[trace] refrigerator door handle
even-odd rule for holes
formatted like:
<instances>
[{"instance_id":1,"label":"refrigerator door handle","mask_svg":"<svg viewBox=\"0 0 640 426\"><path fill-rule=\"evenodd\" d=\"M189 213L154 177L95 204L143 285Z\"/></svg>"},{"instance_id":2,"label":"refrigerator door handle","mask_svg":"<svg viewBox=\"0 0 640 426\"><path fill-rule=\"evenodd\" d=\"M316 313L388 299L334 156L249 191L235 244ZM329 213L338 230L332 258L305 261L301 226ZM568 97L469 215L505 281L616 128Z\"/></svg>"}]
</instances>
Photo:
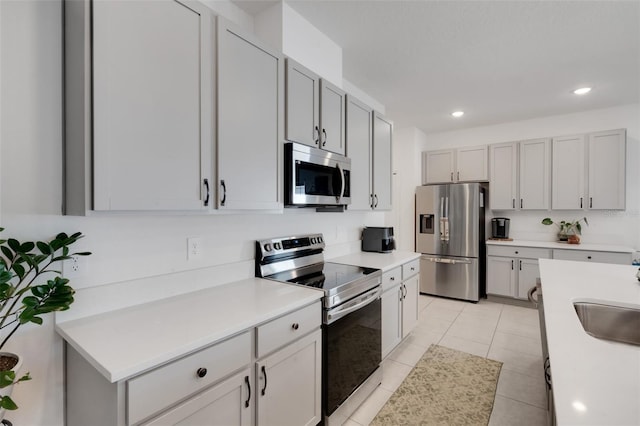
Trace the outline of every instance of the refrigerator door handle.
<instances>
[{"instance_id":1,"label":"refrigerator door handle","mask_svg":"<svg viewBox=\"0 0 640 426\"><path fill-rule=\"evenodd\" d=\"M437 263L450 264L454 265L457 264L471 264L472 262L471 260L465 259L455 259L447 258L429 257L423 256L422 258L431 262Z\"/></svg>"}]
</instances>

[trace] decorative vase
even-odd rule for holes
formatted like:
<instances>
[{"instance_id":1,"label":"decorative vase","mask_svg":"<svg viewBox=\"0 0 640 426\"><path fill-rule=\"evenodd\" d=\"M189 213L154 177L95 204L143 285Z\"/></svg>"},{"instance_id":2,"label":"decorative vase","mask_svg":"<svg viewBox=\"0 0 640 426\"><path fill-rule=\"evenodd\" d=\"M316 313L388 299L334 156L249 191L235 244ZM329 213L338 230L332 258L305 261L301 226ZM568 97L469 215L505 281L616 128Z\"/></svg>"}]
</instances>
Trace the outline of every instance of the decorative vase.
<instances>
[{"instance_id":1,"label":"decorative vase","mask_svg":"<svg viewBox=\"0 0 640 426\"><path fill-rule=\"evenodd\" d=\"M559 243L560 242L567 242L570 235L563 231L559 231L557 235Z\"/></svg>"},{"instance_id":2,"label":"decorative vase","mask_svg":"<svg viewBox=\"0 0 640 426\"><path fill-rule=\"evenodd\" d=\"M568 238L567 242L570 244L580 244L580 237L576 234L571 234L573 235L569 235Z\"/></svg>"},{"instance_id":3,"label":"decorative vase","mask_svg":"<svg viewBox=\"0 0 640 426\"><path fill-rule=\"evenodd\" d=\"M14 371L17 378L22 365L22 358L17 355L13 353L5 352L0 352L0 371ZM0 397L11 396L14 385L12 384L0 389ZM6 410L4 408L0 408L0 421L4 419L4 415Z\"/></svg>"}]
</instances>

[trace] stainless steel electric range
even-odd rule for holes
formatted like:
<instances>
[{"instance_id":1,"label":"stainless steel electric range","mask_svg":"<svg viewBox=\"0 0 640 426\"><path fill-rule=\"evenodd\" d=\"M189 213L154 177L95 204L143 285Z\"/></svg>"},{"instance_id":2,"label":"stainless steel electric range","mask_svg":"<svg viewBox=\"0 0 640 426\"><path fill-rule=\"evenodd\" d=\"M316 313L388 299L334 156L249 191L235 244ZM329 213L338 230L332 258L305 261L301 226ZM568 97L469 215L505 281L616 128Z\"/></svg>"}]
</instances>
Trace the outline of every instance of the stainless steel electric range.
<instances>
[{"instance_id":1,"label":"stainless steel electric range","mask_svg":"<svg viewBox=\"0 0 640 426\"><path fill-rule=\"evenodd\" d=\"M323 304L323 334L322 403L324 424L342 424L381 382L381 298L381 270L329 262L325 262L323 252L325 245L322 233L256 241L256 276L292 284L313 287L324 291Z\"/></svg>"}]
</instances>

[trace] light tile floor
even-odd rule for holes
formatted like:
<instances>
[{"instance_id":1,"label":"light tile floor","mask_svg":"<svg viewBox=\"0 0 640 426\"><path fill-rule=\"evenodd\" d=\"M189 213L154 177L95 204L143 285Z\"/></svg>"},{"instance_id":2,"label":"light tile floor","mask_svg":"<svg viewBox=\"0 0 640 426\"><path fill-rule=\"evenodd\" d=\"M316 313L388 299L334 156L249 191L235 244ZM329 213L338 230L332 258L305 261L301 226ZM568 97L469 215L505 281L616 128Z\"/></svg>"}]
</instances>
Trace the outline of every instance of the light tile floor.
<instances>
[{"instance_id":1,"label":"light tile floor","mask_svg":"<svg viewBox=\"0 0 640 426\"><path fill-rule=\"evenodd\" d=\"M414 330L383 362L383 382L346 422L344 426L361 426L368 425L432 343L503 362L497 388L494 406L489 425L494 426L506 425L535 426L546 424L545 384L542 372L542 354L537 310L491 302L483 300L476 304L422 295L419 299L419 322Z\"/></svg>"}]
</instances>

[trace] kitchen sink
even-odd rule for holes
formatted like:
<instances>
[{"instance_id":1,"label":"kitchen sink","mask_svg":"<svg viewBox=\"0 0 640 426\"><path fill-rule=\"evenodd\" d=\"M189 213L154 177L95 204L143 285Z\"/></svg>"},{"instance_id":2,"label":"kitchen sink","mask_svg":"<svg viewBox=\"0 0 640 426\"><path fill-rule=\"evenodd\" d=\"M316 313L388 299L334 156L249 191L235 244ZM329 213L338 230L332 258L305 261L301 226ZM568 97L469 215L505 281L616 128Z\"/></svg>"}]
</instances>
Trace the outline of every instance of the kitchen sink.
<instances>
[{"instance_id":1,"label":"kitchen sink","mask_svg":"<svg viewBox=\"0 0 640 426\"><path fill-rule=\"evenodd\" d=\"M634 308L622 306L610 305L605 303L587 302L574 302L574 307L578 317L585 331L590 335L597 338L607 340L626 343L640 346L640 307Z\"/></svg>"}]
</instances>

